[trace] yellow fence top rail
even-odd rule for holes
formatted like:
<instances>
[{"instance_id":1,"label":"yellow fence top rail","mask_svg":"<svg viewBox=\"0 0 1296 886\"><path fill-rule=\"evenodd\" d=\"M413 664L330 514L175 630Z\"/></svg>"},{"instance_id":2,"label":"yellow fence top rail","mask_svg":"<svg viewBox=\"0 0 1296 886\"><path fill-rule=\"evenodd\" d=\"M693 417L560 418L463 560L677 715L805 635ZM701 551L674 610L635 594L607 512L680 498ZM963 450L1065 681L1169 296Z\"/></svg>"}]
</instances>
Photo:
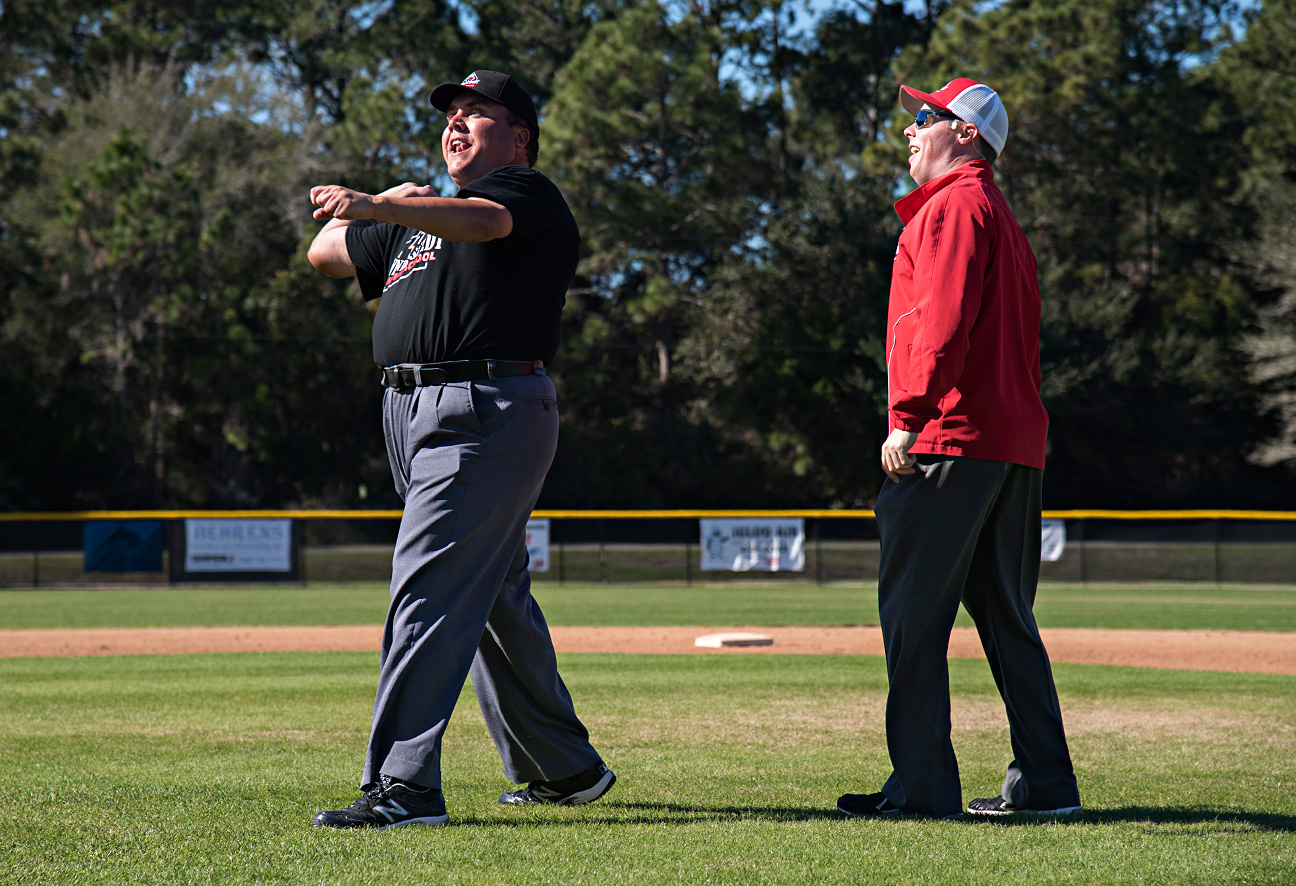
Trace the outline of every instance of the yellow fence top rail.
<instances>
[{"instance_id":1,"label":"yellow fence top rail","mask_svg":"<svg viewBox=\"0 0 1296 886\"><path fill-rule=\"evenodd\" d=\"M771 509L767 510L713 509L683 509L679 510L536 510L532 517L557 519L576 518L635 519L640 518L787 518L873 518L873 510L811 509Z\"/></svg>"},{"instance_id":2,"label":"yellow fence top rail","mask_svg":"<svg viewBox=\"0 0 1296 886\"><path fill-rule=\"evenodd\" d=\"M1239 510L1235 509L1175 510L1128 510L1078 509L1076 510L1056 510L1043 512L1044 518L1065 519L1112 519L1135 520L1219 519L1260 520L1296 520L1296 511Z\"/></svg>"},{"instance_id":3,"label":"yellow fence top rail","mask_svg":"<svg viewBox=\"0 0 1296 886\"><path fill-rule=\"evenodd\" d=\"M347 518L353 519L400 518L402 512L398 510L88 510L84 511L52 512L0 513L0 522L150 519L158 520L196 518L282 519Z\"/></svg>"},{"instance_id":4,"label":"yellow fence top rail","mask_svg":"<svg viewBox=\"0 0 1296 886\"><path fill-rule=\"evenodd\" d=\"M100 510L93 511L0 513L0 522L145 519L224 518L263 519L286 518L309 519L400 519L402 510ZM735 510L731 509L686 509L682 510L538 510L533 512L532 518L572 519L585 518L630 519L728 517L748 518L759 517L873 518L873 510L809 509Z\"/></svg>"},{"instance_id":5,"label":"yellow fence top rail","mask_svg":"<svg viewBox=\"0 0 1296 886\"><path fill-rule=\"evenodd\" d=\"M54 512L16 512L0 513L0 522L78 521L86 520L242 518L250 519L400 519L402 510L306 510L207 510L187 509L183 510L97 510ZM668 510L535 510L532 518L571 519L775 518L855 519L875 517L874 511L862 509L690 509ZM1052 519L1181 520L1193 519L1296 520L1296 511L1228 510L1045 510L1042 517Z\"/></svg>"}]
</instances>

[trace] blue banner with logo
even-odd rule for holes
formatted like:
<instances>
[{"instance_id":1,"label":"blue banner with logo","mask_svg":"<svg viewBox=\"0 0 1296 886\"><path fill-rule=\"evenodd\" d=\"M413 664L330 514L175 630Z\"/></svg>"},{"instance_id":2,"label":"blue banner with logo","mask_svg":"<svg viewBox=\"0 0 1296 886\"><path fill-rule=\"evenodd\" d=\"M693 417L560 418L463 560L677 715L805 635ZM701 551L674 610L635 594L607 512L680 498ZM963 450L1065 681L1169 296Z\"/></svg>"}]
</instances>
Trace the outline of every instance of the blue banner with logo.
<instances>
[{"instance_id":1,"label":"blue banner with logo","mask_svg":"<svg viewBox=\"0 0 1296 886\"><path fill-rule=\"evenodd\" d=\"M120 520L116 521L87 521L84 526L84 572L159 572L163 570L164 526L163 521Z\"/></svg>"}]
</instances>

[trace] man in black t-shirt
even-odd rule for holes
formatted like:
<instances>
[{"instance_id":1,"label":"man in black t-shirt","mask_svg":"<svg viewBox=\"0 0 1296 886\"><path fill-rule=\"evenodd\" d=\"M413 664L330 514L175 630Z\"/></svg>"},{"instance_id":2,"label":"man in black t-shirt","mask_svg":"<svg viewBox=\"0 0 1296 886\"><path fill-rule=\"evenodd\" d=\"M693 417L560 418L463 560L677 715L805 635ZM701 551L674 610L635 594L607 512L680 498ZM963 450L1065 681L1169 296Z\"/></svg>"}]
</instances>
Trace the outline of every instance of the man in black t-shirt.
<instances>
[{"instance_id":1,"label":"man in black t-shirt","mask_svg":"<svg viewBox=\"0 0 1296 886\"><path fill-rule=\"evenodd\" d=\"M509 76L479 69L459 83L443 83L430 94L431 104L449 116L441 144L448 173L459 189L455 198L440 198L432 188L406 183L374 196L333 185L310 190L317 220L328 220L307 254L314 267L334 277L356 277L365 300L381 298L373 327L373 358L383 370L385 439L396 488L405 503L396 548L372 729L361 783L364 794L347 809L319 812L311 823L317 827L358 828L446 824L448 817L441 789L440 742L466 676L471 675L486 723L512 781L529 786L501 794L500 803L579 805L599 798L616 779L591 745L558 672L547 624L531 593L524 529L557 446L558 414L554 386L543 370L558 346L559 316L579 257L579 232L564 199L553 183L534 169L540 130L531 97Z\"/></svg>"}]
</instances>

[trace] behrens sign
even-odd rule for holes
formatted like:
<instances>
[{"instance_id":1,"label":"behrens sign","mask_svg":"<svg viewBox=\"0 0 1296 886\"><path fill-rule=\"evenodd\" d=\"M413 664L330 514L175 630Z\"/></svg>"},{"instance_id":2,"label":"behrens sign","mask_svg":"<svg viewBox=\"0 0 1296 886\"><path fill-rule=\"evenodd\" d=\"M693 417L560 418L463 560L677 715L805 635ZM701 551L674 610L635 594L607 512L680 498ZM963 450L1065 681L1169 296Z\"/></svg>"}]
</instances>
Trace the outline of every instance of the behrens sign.
<instances>
[{"instance_id":1,"label":"behrens sign","mask_svg":"<svg viewBox=\"0 0 1296 886\"><path fill-rule=\"evenodd\" d=\"M288 519L185 519L185 572L290 572L292 568L292 521Z\"/></svg>"},{"instance_id":2,"label":"behrens sign","mask_svg":"<svg viewBox=\"0 0 1296 886\"><path fill-rule=\"evenodd\" d=\"M804 518L799 518L700 519L701 535L701 570L758 571L804 571Z\"/></svg>"}]
</instances>

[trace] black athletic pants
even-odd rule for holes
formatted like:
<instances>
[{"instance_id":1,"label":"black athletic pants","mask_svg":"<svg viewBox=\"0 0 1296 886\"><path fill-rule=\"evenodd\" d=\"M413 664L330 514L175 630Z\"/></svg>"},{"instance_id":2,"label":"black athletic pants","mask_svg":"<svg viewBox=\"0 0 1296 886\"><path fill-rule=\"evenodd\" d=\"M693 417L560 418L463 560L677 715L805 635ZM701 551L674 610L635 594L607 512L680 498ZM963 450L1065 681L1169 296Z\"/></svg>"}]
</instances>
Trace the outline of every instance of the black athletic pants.
<instances>
[{"instance_id":1,"label":"black athletic pants","mask_svg":"<svg viewBox=\"0 0 1296 886\"><path fill-rule=\"evenodd\" d=\"M1080 804L1049 660L1032 614L1040 561L1042 471L1014 464L958 457L919 455L916 474L902 477L899 485L886 481L875 505L881 540L879 605L889 679L886 731L893 772L882 789L894 804L916 812L944 816L962 812L961 786L952 740L947 656L949 639L960 601L974 619L1009 720L1013 760L1004 787L1005 798L1018 805L1042 809Z\"/></svg>"}]
</instances>

